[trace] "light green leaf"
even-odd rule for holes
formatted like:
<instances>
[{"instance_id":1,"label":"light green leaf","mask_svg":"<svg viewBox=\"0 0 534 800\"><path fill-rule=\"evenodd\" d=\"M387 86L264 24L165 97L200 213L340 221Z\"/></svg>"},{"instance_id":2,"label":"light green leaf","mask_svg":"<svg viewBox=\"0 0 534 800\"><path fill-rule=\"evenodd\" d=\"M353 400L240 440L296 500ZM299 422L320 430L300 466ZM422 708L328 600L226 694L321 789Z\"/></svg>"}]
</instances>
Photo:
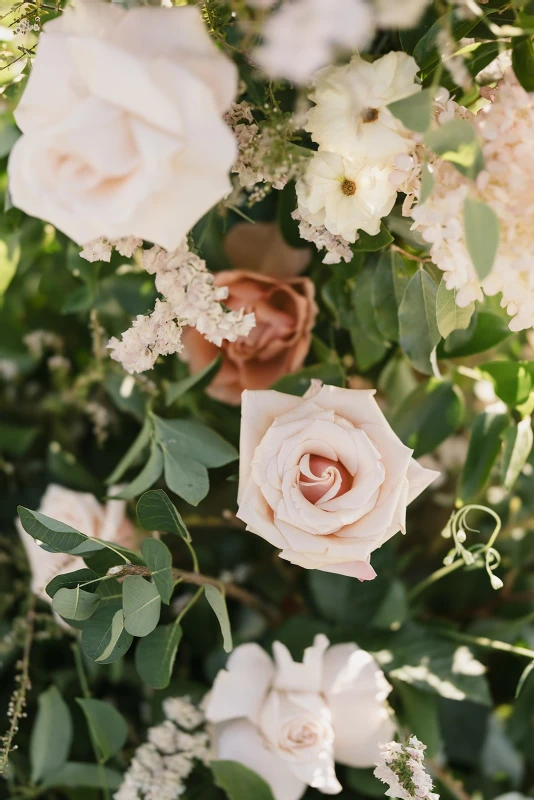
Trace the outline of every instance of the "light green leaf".
<instances>
[{"instance_id":1,"label":"light green leaf","mask_svg":"<svg viewBox=\"0 0 534 800\"><path fill-rule=\"evenodd\" d=\"M59 614L66 619L81 621L89 619L95 611L100 599L98 595L83 590L78 586L72 589L64 588L58 589L53 598L52 607Z\"/></svg>"},{"instance_id":2,"label":"light green leaf","mask_svg":"<svg viewBox=\"0 0 534 800\"><path fill-rule=\"evenodd\" d=\"M398 309L411 276L400 253L391 249L382 252L374 270L372 298L376 323L384 339L393 342L397 342L399 337L398 320Z\"/></svg>"},{"instance_id":3,"label":"light green leaf","mask_svg":"<svg viewBox=\"0 0 534 800\"><path fill-rule=\"evenodd\" d=\"M257 774L240 763L226 760L214 760L210 762L210 767L214 776L215 784L224 791L229 800L274 800L272 792L268 784Z\"/></svg>"},{"instance_id":4,"label":"light green leaf","mask_svg":"<svg viewBox=\"0 0 534 800\"><path fill-rule=\"evenodd\" d=\"M521 405L528 399L534 385L534 375L525 363L501 360L480 364L479 370L493 382L497 396L509 406L514 407Z\"/></svg>"},{"instance_id":5,"label":"light green leaf","mask_svg":"<svg viewBox=\"0 0 534 800\"><path fill-rule=\"evenodd\" d=\"M147 566L151 572L151 577L160 595L162 602L168 605L172 595L173 589L172 564L172 556L169 550L163 542L157 539L151 538L146 538L143 543L141 550Z\"/></svg>"},{"instance_id":6,"label":"light green leaf","mask_svg":"<svg viewBox=\"0 0 534 800\"><path fill-rule=\"evenodd\" d=\"M475 303L471 302L468 306L461 308L456 303L457 289L447 289L446 282L442 279L438 288L436 300L436 312L438 329L442 337L446 338L455 330L459 329L463 330L468 328L472 316L475 310Z\"/></svg>"},{"instance_id":7,"label":"light green leaf","mask_svg":"<svg viewBox=\"0 0 534 800\"><path fill-rule=\"evenodd\" d=\"M427 146L444 160L449 161L464 175L473 180L484 167L484 157L474 128L467 120L459 119L454 119L426 133L424 141Z\"/></svg>"},{"instance_id":8,"label":"light green leaf","mask_svg":"<svg viewBox=\"0 0 534 800\"><path fill-rule=\"evenodd\" d=\"M97 663L109 663L109 659L113 657L115 650L124 631L124 615L122 609L117 609L112 618L109 642L99 657L95 659Z\"/></svg>"},{"instance_id":9,"label":"light green leaf","mask_svg":"<svg viewBox=\"0 0 534 800\"><path fill-rule=\"evenodd\" d=\"M140 640L136 648L135 657L136 668L142 680L154 689L165 689L169 684L178 648L182 635L182 628L174 622L170 624L158 626L149 634Z\"/></svg>"},{"instance_id":10,"label":"light green leaf","mask_svg":"<svg viewBox=\"0 0 534 800\"><path fill-rule=\"evenodd\" d=\"M174 458L185 456L200 463L207 468L221 467L239 458L237 450L217 433L198 421L181 419L169 420L155 417L156 434L161 443L172 453Z\"/></svg>"},{"instance_id":11,"label":"light green leaf","mask_svg":"<svg viewBox=\"0 0 534 800\"><path fill-rule=\"evenodd\" d=\"M435 180L432 172L426 161L422 166L421 184L419 200L419 205L422 205L431 195L435 184Z\"/></svg>"},{"instance_id":12,"label":"light green leaf","mask_svg":"<svg viewBox=\"0 0 534 800\"><path fill-rule=\"evenodd\" d=\"M110 654L109 646L114 640L120 622L117 622L117 614L123 616L122 605L115 600L107 603L104 596L96 612L84 626L81 635L81 644L83 652L92 660L102 664L112 663L124 656L132 643L134 637L123 629ZM105 586L108 582L101 585Z\"/></svg>"},{"instance_id":13,"label":"light green leaf","mask_svg":"<svg viewBox=\"0 0 534 800\"><path fill-rule=\"evenodd\" d=\"M76 698L77 702L83 710L91 735L99 754L100 763L104 763L121 750L127 740L128 730L127 724L123 716L111 705L101 700L90 698Z\"/></svg>"},{"instance_id":14,"label":"light green leaf","mask_svg":"<svg viewBox=\"0 0 534 800\"><path fill-rule=\"evenodd\" d=\"M517 699L526 685L527 681L531 682L534 678L534 660L523 670L516 688L515 698Z\"/></svg>"},{"instance_id":15,"label":"light green leaf","mask_svg":"<svg viewBox=\"0 0 534 800\"><path fill-rule=\"evenodd\" d=\"M225 652L230 652L233 648L232 635L225 598L222 592L216 587L206 583L205 588L206 599L213 610L218 620L223 638L223 645Z\"/></svg>"},{"instance_id":16,"label":"light green leaf","mask_svg":"<svg viewBox=\"0 0 534 800\"><path fill-rule=\"evenodd\" d=\"M461 474L458 492L458 496L462 503L472 502L483 490L489 480L491 473L502 447L501 435L510 422L509 415L493 412L483 412L477 416L472 428L467 457Z\"/></svg>"},{"instance_id":17,"label":"light green leaf","mask_svg":"<svg viewBox=\"0 0 534 800\"><path fill-rule=\"evenodd\" d=\"M139 522L145 530L156 531L160 531L177 534L187 541L191 542L191 536L181 516L174 505L163 490L151 490L142 495L137 504L137 514Z\"/></svg>"},{"instance_id":18,"label":"light green leaf","mask_svg":"<svg viewBox=\"0 0 534 800\"><path fill-rule=\"evenodd\" d=\"M531 418L526 416L516 425L509 427L504 433L503 437L504 441L504 445L501 470L501 476L504 488L508 491L511 491L525 464L531 452L534 441Z\"/></svg>"},{"instance_id":19,"label":"light green leaf","mask_svg":"<svg viewBox=\"0 0 534 800\"><path fill-rule=\"evenodd\" d=\"M80 585L90 581L96 581L99 577L96 572L88 568L83 568L72 572L58 575L51 580L46 587L47 594L52 598L58 590L62 588L73 589ZM98 585L96 582L90 584L87 588L83 587L86 592L94 592Z\"/></svg>"},{"instance_id":20,"label":"light green leaf","mask_svg":"<svg viewBox=\"0 0 534 800\"><path fill-rule=\"evenodd\" d=\"M392 427L404 444L413 449L415 458L431 452L458 429L463 422L464 412L464 402L460 389L449 382L431 378L427 382L418 385L415 389L403 402L391 420Z\"/></svg>"},{"instance_id":21,"label":"light green leaf","mask_svg":"<svg viewBox=\"0 0 534 800\"><path fill-rule=\"evenodd\" d=\"M146 636L155 628L159 620L161 605L161 598L155 585L140 576L129 576L124 579L123 589L124 626L127 632L135 636Z\"/></svg>"},{"instance_id":22,"label":"light green leaf","mask_svg":"<svg viewBox=\"0 0 534 800\"><path fill-rule=\"evenodd\" d=\"M481 281L490 273L494 263L499 244L499 220L492 208L484 202L467 196L464 201L464 228L467 248L474 266Z\"/></svg>"},{"instance_id":23,"label":"light green leaf","mask_svg":"<svg viewBox=\"0 0 534 800\"><path fill-rule=\"evenodd\" d=\"M403 350L417 370L425 374L432 374L430 359L432 351L441 339L437 324L436 313L436 306L437 286L429 275L420 268L410 280L406 288L399 310L399 334L400 344Z\"/></svg>"},{"instance_id":24,"label":"light green leaf","mask_svg":"<svg viewBox=\"0 0 534 800\"><path fill-rule=\"evenodd\" d=\"M68 788L77 788L79 787L101 789L115 790L119 788L123 780L123 775L115 770L100 765L80 762L66 762L59 770L49 777L42 789L55 787Z\"/></svg>"},{"instance_id":25,"label":"light green leaf","mask_svg":"<svg viewBox=\"0 0 534 800\"><path fill-rule=\"evenodd\" d=\"M383 249L393 242L393 237L382 222L380 230L377 235L372 236L361 230L357 231L359 237L354 244L350 246L354 253L376 252Z\"/></svg>"},{"instance_id":26,"label":"light green leaf","mask_svg":"<svg viewBox=\"0 0 534 800\"><path fill-rule=\"evenodd\" d=\"M389 104L388 108L393 115L402 122L407 129L421 133L425 133L431 123L432 115L434 89L423 89L423 90Z\"/></svg>"},{"instance_id":27,"label":"light green leaf","mask_svg":"<svg viewBox=\"0 0 534 800\"><path fill-rule=\"evenodd\" d=\"M176 456L165 447L164 452L165 480L168 487L190 504L196 506L207 494L209 490L209 481L207 469L200 463L182 455Z\"/></svg>"},{"instance_id":28,"label":"light green leaf","mask_svg":"<svg viewBox=\"0 0 534 800\"><path fill-rule=\"evenodd\" d=\"M72 738L72 724L70 712L58 689L54 686L50 686L47 690L39 695L37 716L31 733L30 746L31 778L32 782L37 783L52 775L63 766L67 759L70 749Z\"/></svg>"},{"instance_id":29,"label":"light green leaf","mask_svg":"<svg viewBox=\"0 0 534 800\"><path fill-rule=\"evenodd\" d=\"M167 406L171 405L193 388L198 391L209 385L218 372L222 364L222 356L219 355L209 364L204 369L177 382L173 383L168 383L165 388L165 397Z\"/></svg>"},{"instance_id":30,"label":"light green leaf","mask_svg":"<svg viewBox=\"0 0 534 800\"><path fill-rule=\"evenodd\" d=\"M134 465L137 460L141 455L144 449L149 445L150 441L151 425L150 419L147 415L138 436L129 449L120 461L106 481L106 485L112 485L118 482L129 468Z\"/></svg>"},{"instance_id":31,"label":"light green leaf","mask_svg":"<svg viewBox=\"0 0 534 800\"><path fill-rule=\"evenodd\" d=\"M137 477L126 487L121 492L113 496L119 499L131 499L141 494L150 488L158 479L161 475L163 470L163 458L161 450L158 444L152 440L150 455L148 460L144 467Z\"/></svg>"}]
</instances>

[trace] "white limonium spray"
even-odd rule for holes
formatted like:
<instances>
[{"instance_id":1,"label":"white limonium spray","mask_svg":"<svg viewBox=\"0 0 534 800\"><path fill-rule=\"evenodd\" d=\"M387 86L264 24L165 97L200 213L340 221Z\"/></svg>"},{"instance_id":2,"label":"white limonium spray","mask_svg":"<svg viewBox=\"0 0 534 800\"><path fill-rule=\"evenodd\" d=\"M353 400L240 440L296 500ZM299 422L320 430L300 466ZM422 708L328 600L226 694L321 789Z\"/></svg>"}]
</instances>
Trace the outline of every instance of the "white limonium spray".
<instances>
[{"instance_id":1,"label":"white limonium spray","mask_svg":"<svg viewBox=\"0 0 534 800\"><path fill-rule=\"evenodd\" d=\"M90 262L101 261L110 262L113 249L116 249L118 253L124 257L128 258L132 257L136 250L142 246L142 240L136 237L129 236L110 241L103 238L96 239L86 244L80 253L80 257Z\"/></svg>"},{"instance_id":2,"label":"white limonium spray","mask_svg":"<svg viewBox=\"0 0 534 800\"><path fill-rule=\"evenodd\" d=\"M149 728L148 741L137 749L128 769L125 774L123 783L114 796L114 800L176 800L186 789L185 782L194 768L196 762L209 763L209 735L203 731L204 715L186 696L179 698L168 698L162 703L166 719L160 725Z\"/></svg>"},{"instance_id":3,"label":"white limonium spray","mask_svg":"<svg viewBox=\"0 0 534 800\"><path fill-rule=\"evenodd\" d=\"M394 741L381 745L380 758L374 771L374 776L390 787L385 791L386 796L397 798L401 800L439 800L439 794L433 792L433 782L424 765L424 754L427 747L412 735L406 745Z\"/></svg>"},{"instance_id":4,"label":"white limonium spray","mask_svg":"<svg viewBox=\"0 0 534 800\"><path fill-rule=\"evenodd\" d=\"M187 325L193 326L211 342L220 347L223 340L235 341L239 336L247 336L255 325L254 313L245 313L244 309L230 311L222 305L228 294L228 288L214 286L214 278L202 259L190 251L185 241L178 249L170 253L156 246L143 252L143 265L148 272L156 276L156 287L166 301L156 300L154 311L148 316L139 315L120 340L113 336L108 345L113 359L120 362L126 370L132 373L142 372L152 368L158 356L182 352L182 329Z\"/></svg>"}]
</instances>

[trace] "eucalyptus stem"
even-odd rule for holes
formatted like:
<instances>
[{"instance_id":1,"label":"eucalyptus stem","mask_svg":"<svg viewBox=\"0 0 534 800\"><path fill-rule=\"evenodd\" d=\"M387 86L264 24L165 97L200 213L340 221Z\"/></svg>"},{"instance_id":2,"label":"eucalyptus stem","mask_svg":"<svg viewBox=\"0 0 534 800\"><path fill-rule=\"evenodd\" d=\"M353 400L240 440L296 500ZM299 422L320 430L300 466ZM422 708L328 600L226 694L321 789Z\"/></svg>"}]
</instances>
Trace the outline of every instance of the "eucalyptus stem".
<instances>
[{"instance_id":1,"label":"eucalyptus stem","mask_svg":"<svg viewBox=\"0 0 534 800\"><path fill-rule=\"evenodd\" d=\"M518 646L511 645L505 642L500 641L481 636L475 636L449 629L444 628L436 631L439 635L456 641L474 645L484 648L505 652L534 660L534 650Z\"/></svg>"},{"instance_id":2,"label":"eucalyptus stem","mask_svg":"<svg viewBox=\"0 0 534 800\"><path fill-rule=\"evenodd\" d=\"M174 625L177 626L185 616L190 609L194 606L197 601L205 591L204 586L201 586L190 599L178 615L175 621Z\"/></svg>"},{"instance_id":3,"label":"eucalyptus stem","mask_svg":"<svg viewBox=\"0 0 534 800\"><path fill-rule=\"evenodd\" d=\"M85 698L91 698L91 693L83 665L81 654L78 642L74 642L71 647L73 653L76 670L82 693Z\"/></svg>"}]
</instances>

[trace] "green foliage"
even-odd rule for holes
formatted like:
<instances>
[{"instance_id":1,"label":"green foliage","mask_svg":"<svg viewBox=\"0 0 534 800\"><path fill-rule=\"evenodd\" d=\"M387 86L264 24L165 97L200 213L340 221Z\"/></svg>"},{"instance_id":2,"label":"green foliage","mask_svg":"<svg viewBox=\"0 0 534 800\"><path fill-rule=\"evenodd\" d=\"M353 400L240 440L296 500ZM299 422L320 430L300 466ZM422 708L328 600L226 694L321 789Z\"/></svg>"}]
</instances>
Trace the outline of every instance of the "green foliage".
<instances>
[{"instance_id":1,"label":"green foliage","mask_svg":"<svg viewBox=\"0 0 534 800\"><path fill-rule=\"evenodd\" d=\"M425 383L418 386L404 401L397 411L391 422L393 428L405 444L413 449L416 458L432 451L458 429L462 423L464 415L464 402L460 389L448 382L432 378Z\"/></svg>"},{"instance_id":2,"label":"green foliage","mask_svg":"<svg viewBox=\"0 0 534 800\"><path fill-rule=\"evenodd\" d=\"M433 93L431 89L423 89L421 91L402 99L389 104L388 107L392 114L396 117L410 130L420 133L425 133L429 127L432 117Z\"/></svg>"},{"instance_id":3,"label":"green foliage","mask_svg":"<svg viewBox=\"0 0 534 800\"><path fill-rule=\"evenodd\" d=\"M454 119L426 133L425 138L425 144L445 161L449 161L466 177L474 179L484 167L484 157L473 127L467 120L459 119Z\"/></svg>"},{"instance_id":4,"label":"green foliage","mask_svg":"<svg viewBox=\"0 0 534 800\"><path fill-rule=\"evenodd\" d=\"M487 484L492 470L501 451L502 443L501 436L503 432L509 425L509 418L507 414L489 411L480 413L476 418L472 429L467 458L461 474L458 490L458 496L463 503L467 503L478 497Z\"/></svg>"},{"instance_id":5,"label":"green foliage","mask_svg":"<svg viewBox=\"0 0 534 800\"><path fill-rule=\"evenodd\" d=\"M175 622L170 624L158 626L150 633L139 641L136 648L135 657L136 668L142 680L150 686L157 689L164 689L169 685L178 648L182 635L182 628Z\"/></svg>"},{"instance_id":6,"label":"green foliage","mask_svg":"<svg viewBox=\"0 0 534 800\"><path fill-rule=\"evenodd\" d=\"M226 652L230 652L233 647L232 636L229 617L224 594L215 586L206 583L205 590L205 595L208 602L217 617L223 638L223 647Z\"/></svg>"},{"instance_id":7,"label":"green foliage","mask_svg":"<svg viewBox=\"0 0 534 800\"><path fill-rule=\"evenodd\" d=\"M96 746L100 763L104 763L121 750L126 741L128 733L127 724L123 717L113 706L101 700L90 698L78 698L77 701L85 716L92 740Z\"/></svg>"},{"instance_id":8,"label":"green foliage","mask_svg":"<svg viewBox=\"0 0 534 800\"><path fill-rule=\"evenodd\" d=\"M142 552L145 562L151 573L151 577L161 598L162 602L168 605L170 601L173 590L172 564L172 556L170 551L162 541L155 539L146 539L142 545Z\"/></svg>"},{"instance_id":9,"label":"green foliage","mask_svg":"<svg viewBox=\"0 0 534 800\"><path fill-rule=\"evenodd\" d=\"M45 781L64 766L69 754L72 740L72 723L69 710L58 689L53 685L39 695L39 709L33 726L30 744L31 777L33 782Z\"/></svg>"},{"instance_id":10,"label":"green foliage","mask_svg":"<svg viewBox=\"0 0 534 800\"><path fill-rule=\"evenodd\" d=\"M437 286L429 275L422 270L418 270L407 285L399 309L399 329L400 343L403 350L417 370L425 374L432 374L431 354L441 339L437 323L436 308Z\"/></svg>"},{"instance_id":11,"label":"green foliage","mask_svg":"<svg viewBox=\"0 0 534 800\"><path fill-rule=\"evenodd\" d=\"M234 761L214 760L209 764L214 775L216 785L223 789L228 800L248 800L253 797L257 800L273 800L273 795L267 783L255 773L241 764Z\"/></svg>"},{"instance_id":12,"label":"green foliage","mask_svg":"<svg viewBox=\"0 0 534 800\"><path fill-rule=\"evenodd\" d=\"M499 243L499 221L496 214L488 204L476 199L466 197L464 204L464 228L467 248L476 271L481 280L487 277L491 271L496 257Z\"/></svg>"},{"instance_id":13,"label":"green foliage","mask_svg":"<svg viewBox=\"0 0 534 800\"><path fill-rule=\"evenodd\" d=\"M149 634L156 626L159 620L161 603L161 598L158 590L155 585L142 577L133 575L126 578L123 585L124 626L126 631L132 635L141 637Z\"/></svg>"}]
</instances>

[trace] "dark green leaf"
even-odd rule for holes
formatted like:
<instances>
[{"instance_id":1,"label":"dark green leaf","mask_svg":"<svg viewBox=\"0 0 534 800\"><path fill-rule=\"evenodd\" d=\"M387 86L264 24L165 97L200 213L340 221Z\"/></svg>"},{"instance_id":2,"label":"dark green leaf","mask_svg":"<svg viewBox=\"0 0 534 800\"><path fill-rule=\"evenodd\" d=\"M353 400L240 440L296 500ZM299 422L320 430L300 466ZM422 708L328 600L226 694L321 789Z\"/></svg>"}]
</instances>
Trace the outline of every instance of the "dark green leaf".
<instances>
[{"instance_id":1,"label":"dark green leaf","mask_svg":"<svg viewBox=\"0 0 534 800\"><path fill-rule=\"evenodd\" d=\"M141 549L146 564L151 572L151 577L160 595L162 602L168 605L172 596L173 588L172 565L172 556L169 550L164 543L160 540L152 538L146 538L143 543Z\"/></svg>"},{"instance_id":2,"label":"dark green leaf","mask_svg":"<svg viewBox=\"0 0 534 800\"><path fill-rule=\"evenodd\" d=\"M374 627L382 629L393 630L398 630L408 617L408 605L407 594L404 583L400 579L395 579L391 581L388 591L378 608L373 620Z\"/></svg>"},{"instance_id":3,"label":"dark green leaf","mask_svg":"<svg viewBox=\"0 0 534 800\"><path fill-rule=\"evenodd\" d=\"M47 690L39 695L37 715L32 729L30 745L31 779L34 783L41 782L61 768L67 760L72 740L72 724L70 712L58 689L54 686L50 686Z\"/></svg>"},{"instance_id":4,"label":"dark green leaf","mask_svg":"<svg viewBox=\"0 0 534 800\"><path fill-rule=\"evenodd\" d=\"M207 468L220 467L232 462L238 458L238 452L233 446L217 433L201 423L193 420L170 420L154 417L157 436L162 444L171 452L175 459L182 455L200 463Z\"/></svg>"},{"instance_id":5,"label":"dark green leaf","mask_svg":"<svg viewBox=\"0 0 534 800\"><path fill-rule=\"evenodd\" d=\"M117 624L116 614L122 615L122 604L117 602L105 603L104 597L100 606L88 622L84 625L81 636L81 645L84 652L91 660L104 664L111 663L121 658L127 651L131 645L133 638L127 631L123 630L120 635L111 653L105 656L116 632Z\"/></svg>"},{"instance_id":6,"label":"dark green leaf","mask_svg":"<svg viewBox=\"0 0 534 800\"><path fill-rule=\"evenodd\" d=\"M490 378L494 385L497 396L510 406L515 407L524 403L528 398L533 388L534 380L534 376L524 364L503 360L499 361L488 362L480 365L479 369Z\"/></svg>"},{"instance_id":7,"label":"dark green leaf","mask_svg":"<svg viewBox=\"0 0 534 800\"><path fill-rule=\"evenodd\" d=\"M298 396L302 396L307 391L311 384L311 379L321 379L325 384L339 386L344 386L344 372L340 364L323 364L325 363L303 368L298 372L285 376L277 381L271 388L275 389L278 391Z\"/></svg>"},{"instance_id":8,"label":"dark green leaf","mask_svg":"<svg viewBox=\"0 0 534 800\"><path fill-rule=\"evenodd\" d=\"M209 385L218 372L222 364L222 356L219 355L209 364L202 370L174 383L167 383L166 388L165 397L167 406L171 405L193 388L198 391Z\"/></svg>"},{"instance_id":9,"label":"dark green leaf","mask_svg":"<svg viewBox=\"0 0 534 800\"><path fill-rule=\"evenodd\" d=\"M367 338L381 345L383 344L384 340L376 321L373 300L373 292L376 266L376 262L368 261L357 277L352 294L352 300L359 326L365 331Z\"/></svg>"},{"instance_id":10,"label":"dark green leaf","mask_svg":"<svg viewBox=\"0 0 534 800\"><path fill-rule=\"evenodd\" d=\"M407 730L417 736L427 746L426 755L432 758L436 756L440 749L440 730L437 697L412 686L408 683L397 681L394 688L400 697L402 705L402 719Z\"/></svg>"},{"instance_id":11,"label":"dark green leaf","mask_svg":"<svg viewBox=\"0 0 534 800\"><path fill-rule=\"evenodd\" d=\"M63 523L48 517L38 512L19 506L18 513L23 528L31 536L55 552L62 553L72 553L87 544L92 544L88 537ZM99 549L103 546L100 545L94 549Z\"/></svg>"},{"instance_id":12,"label":"dark green leaf","mask_svg":"<svg viewBox=\"0 0 534 800\"><path fill-rule=\"evenodd\" d=\"M483 491L489 480L491 472L502 447L501 434L509 424L509 415L493 412L482 412L476 418L472 429L467 458L460 479L458 494L459 499L464 503L468 503L472 501Z\"/></svg>"},{"instance_id":13,"label":"dark green leaf","mask_svg":"<svg viewBox=\"0 0 534 800\"><path fill-rule=\"evenodd\" d=\"M70 620L83 621L89 619L95 611L101 598L96 594L85 591L78 586L75 588L62 588L58 589L54 596L52 605L54 610L64 618Z\"/></svg>"},{"instance_id":14,"label":"dark green leaf","mask_svg":"<svg viewBox=\"0 0 534 800\"><path fill-rule=\"evenodd\" d=\"M132 445L120 461L106 481L107 485L112 485L118 482L127 470L134 465L150 442L151 423L148 416L144 422L139 434Z\"/></svg>"},{"instance_id":15,"label":"dark green leaf","mask_svg":"<svg viewBox=\"0 0 534 800\"><path fill-rule=\"evenodd\" d=\"M375 777L372 768L365 769L363 768L347 768L346 772L347 782L347 786L357 792L358 796L371 797L378 797L383 798L384 794L384 784Z\"/></svg>"},{"instance_id":16,"label":"dark green leaf","mask_svg":"<svg viewBox=\"0 0 534 800\"><path fill-rule=\"evenodd\" d=\"M387 353L390 345L387 343L380 343L375 340L368 337L365 330L355 318L350 331L351 341L357 366L360 372L365 372L370 369L381 361Z\"/></svg>"},{"instance_id":17,"label":"dark green leaf","mask_svg":"<svg viewBox=\"0 0 534 800\"><path fill-rule=\"evenodd\" d=\"M72 572L58 575L51 580L46 587L47 594L52 598L58 590L62 588L73 589L79 585L91 581L96 581L99 577L96 572L88 568L83 568ZM98 584L95 582L86 587L82 586L86 592L94 592Z\"/></svg>"},{"instance_id":18,"label":"dark green leaf","mask_svg":"<svg viewBox=\"0 0 534 800\"><path fill-rule=\"evenodd\" d=\"M109 663L109 659L116 660L117 651L120 651L119 644L124 633L124 616L122 608L118 608L112 617L109 641L99 657L95 659L97 663Z\"/></svg>"},{"instance_id":19,"label":"dark green leaf","mask_svg":"<svg viewBox=\"0 0 534 800\"><path fill-rule=\"evenodd\" d=\"M438 358L458 358L483 352L494 347L511 335L507 322L495 314L487 312L475 312L466 331L458 330L449 335L446 341L438 347Z\"/></svg>"},{"instance_id":20,"label":"dark green leaf","mask_svg":"<svg viewBox=\"0 0 534 800\"><path fill-rule=\"evenodd\" d=\"M521 38L515 43L512 52L512 63L513 69L518 80L526 91L530 92L534 91L534 51L531 36Z\"/></svg>"},{"instance_id":21,"label":"dark green leaf","mask_svg":"<svg viewBox=\"0 0 534 800\"><path fill-rule=\"evenodd\" d=\"M182 628L174 622L170 624L158 626L149 634L140 640L136 648L135 657L136 668L142 680L154 689L165 689L169 684L178 648L182 635Z\"/></svg>"},{"instance_id":22,"label":"dark green leaf","mask_svg":"<svg viewBox=\"0 0 534 800\"><path fill-rule=\"evenodd\" d=\"M220 760L212 760L210 764L216 785L224 791L229 800L274 800L270 787L260 776L240 763L234 761Z\"/></svg>"},{"instance_id":23,"label":"dark green leaf","mask_svg":"<svg viewBox=\"0 0 534 800\"><path fill-rule=\"evenodd\" d=\"M388 108L394 116L400 120L407 129L420 133L424 133L430 125L432 117L434 89L424 89L420 91L389 104Z\"/></svg>"},{"instance_id":24,"label":"dark green leaf","mask_svg":"<svg viewBox=\"0 0 534 800\"><path fill-rule=\"evenodd\" d=\"M428 375L432 373L430 358L432 351L440 340L440 334L437 326L436 309L437 286L427 273L419 269L410 280L406 288L399 310L399 325L400 343L403 350L417 370Z\"/></svg>"},{"instance_id":25,"label":"dark green leaf","mask_svg":"<svg viewBox=\"0 0 534 800\"><path fill-rule=\"evenodd\" d=\"M127 740L128 730L127 724L124 718L113 706L101 700L90 698L77 698L77 702L83 710L92 738L98 750L101 763L104 763L121 750Z\"/></svg>"},{"instance_id":26,"label":"dark green leaf","mask_svg":"<svg viewBox=\"0 0 534 800\"><path fill-rule=\"evenodd\" d=\"M113 496L119 499L131 499L141 494L147 490L158 480L162 473L163 469L163 457L160 446L154 441L152 441L149 459L137 477L125 488L119 493Z\"/></svg>"},{"instance_id":27,"label":"dark green leaf","mask_svg":"<svg viewBox=\"0 0 534 800\"><path fill-rule=\"evenodd\" d=\"M121 372L109 371L104 381L104 386L114 403L119 410L129 414L143 424L146 418L147 395L134 380L130 374L126 376Z\"/></svg>"},{"instance_id":28,"label":"dark green leaf","mask_svg":"<svg viewBox=\"0 0 534 800\"><path fill-rule=\"evenodd\" d=\"M376 323L384 339L393 342L397 342L399 338L398 315L398 309L411 276L400 253L392 249L382 252L374 271L373 291L372 296Z\"/></svg>"},{"instance_id":29,"label":"dark green leaf","mask_svg":"<svg viewBox=\"0 0 534 800\"><path fill-rule=\"evenodd\" d=\"M114 790L119 788L123 780L122 774L112 769L96 764L77 762L67 762L56 772L48 778L43 789L48 788L60 787L65 788L76 788L80 787L89 788Z\"/></svg>"},{"instance_id":30,"label":"dark green leaf","mask_svg":"<svg viewBox=\"0 0 534 800\"><path fill-rule=\"evenodd\" d=\"M176 455L165 447L164 452L165 478L166 483L169 488L188 503L195 506L206 496L209 490L209 479L206 467L197 461L182 455Z\"/></svg>"},{"instance_id":31,"label":"dark green leaf","mask_svg":"<svg viewBox=\"0 0 534 800\"><path fill-rule=\"evenodd\" d=\"M38 432L38 428L19 425L11 423L0 423L0 453L5 453L16 457L23 456L32 445Z\"/></svg>"},{"instance_id":32,"label":"dark green leaf","mask_svg":"<svg viewBox=\"0 0 534 800\"><path fill-rule=\"evenodd\" d=\"M358 231L359 239L350 247L354 253L376 252L386 247L393 242L393 237L382 222L380 231L377 235L371 236L362 230Z\"/></svg>"},{"instance_id":33,"label":"dark green leaf","mask_svg":"<svg viewBox=\"0 0 534 800\"><path fill-rule=\"evenodd\" d=\"M454 331L459 329L463 330L467 329L475 310L475 302L471 302L468 306L461 308L456 303L457 289L447 289L446 283L443 278L439 285L436 300L436 312L438 329L442 337L446 338Z\"/></svg>"},{"instance_id":34,"label":"dark green leaf","mask_svg":"<svg viewBox=\"0 0 534 800\"><path fill-rule=\"evenodd\" d=\"M439 37L444 28L447 29L451 28L453 38L457 41L468 36L471 31L478 23L478 17L464 19L453 16L452 21L448 14L437 20L427 31L414 48L413 55L417 63L421 69L426 69L441 58L441 51L439 45Z\"/></svg>"},{"instance_id":35,"label":"dark green leaf","mask_svg":"<svg viewBox=\"0 0 534 800\"><path fill-rule=\"evenodd\" d=\"M501 469L501 475L503 486L507 491L511 491L524 466L531 452L534 441L531 419L530 417L526 417L515 425L511 426L503 434L504 444Z\"/></svg>"},{"instance_id":36,"label":"dark green leaf","mask_svg":"<svg viewBox=\"0 0 534 800\"><path fill-rule=\"evenodd\" d=\"M433 451L439 444L455 432L462 423L464 414L464 404L463 397L459 389L448 382L431 378L424 384L420 384L403 402L391 421L393 429L405 444L414 450L414 458Z\"/></svg>"},{"instance_id":37,"label":"dark green leaf","mask_svg":"<svg viewBox=\"0 0 534 800\"><path fill-rule=\"evenodd\" d=\"M486 203L480 200L466 197L464 201L464 230L467 248L478 276L482 280L488 276L492 269L499 245L499 220L492 208Z\"/></svg>"},{"instance_id":38,"label":"dark green leaf","mask_svg":"<svg viewBox=\"0 0 534 800\"><path fill-rule=\"evenodd\" d=\"M450 161L466 177L474 179L484 167L484 157L474 128L467 120L455 119L427 132L425 136L425 144L445 161Z\"/></svg>"},{"instance_id":39,"label":"dark green leaf","mask_svg":"<svg viewBox=\"0 0 534 800\"><path fill-rule=\"evenodd\" d=\"M295 181L289 181L284 188L276 193L277 197L277 218L280 230L284 239L289 246L296 248L302 248L309 247L309 243L305 241L300 237L298 221L294 220L291 215L295 210L297 206L297 201L295 185Z\"/></svg>"},{"instance_id":40,"label":"dark green leaf","mask_svg":"<svg viewBox=\"0 0 534 800\"><path fill-rule=\"evenodd\" d=\"M216 587L207 583L205 586L205 595L208 602L217 617L223 638L223 645L225 652L230 652L233 648L232 636L228 613L225 598L222 592Z\"/></svg>"},{"instance_id":41,"label":"dark green leaf","mask_svg":"<svg viewBox=\"0 0 534 800\"><path fill-rule=\"evenodd\" d=\"M156 626L159 620L161 605L161 598L155 585L146 580L141 576L129 576L124 579L123 589L124 626L128 633L140 637L148 635Z\"/></svg>"},{"instance_id":42,"label":"dark green leaf","mask_svg":"<svg viewBox=\"0 0 534 800\"><path fill-rule=\"evenodd\" d=\"M142 495L137 504L137 514L139 522L145 530L158 531L177 534L189 542L191 541L191 536L181 516L174 505L163 490L152 490Z\"/></svg>"}]
</instances>

